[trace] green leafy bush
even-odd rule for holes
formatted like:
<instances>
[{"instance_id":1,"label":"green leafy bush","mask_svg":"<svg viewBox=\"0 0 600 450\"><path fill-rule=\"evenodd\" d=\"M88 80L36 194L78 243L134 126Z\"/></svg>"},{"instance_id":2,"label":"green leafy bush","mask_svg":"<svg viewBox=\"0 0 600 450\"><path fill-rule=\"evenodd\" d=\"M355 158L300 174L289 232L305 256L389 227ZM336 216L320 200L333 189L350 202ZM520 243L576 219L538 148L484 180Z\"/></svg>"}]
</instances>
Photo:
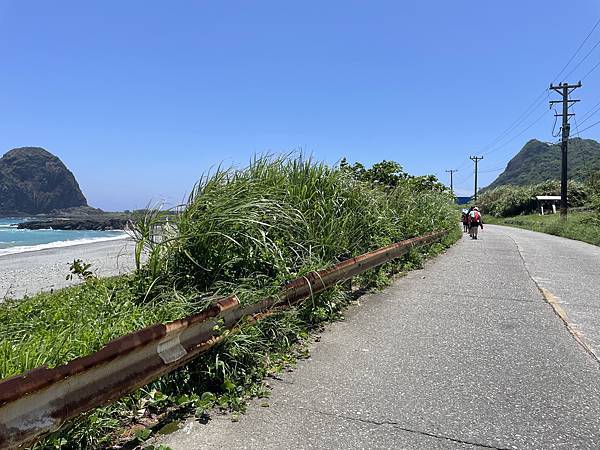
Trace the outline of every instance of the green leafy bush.
<instances>
[{"instance_id":1,"label":"green leafy bush","mask_svg":"<svg viewBox=\"0 0 600 450\"><path fill-rule=\"evenodd\" d=\"M532 213L536 211L538 206L534 196L545 195L560 195L560 181L547 181L539 184L524 186L514 186L508 185L484 191L479 196L478 201L483 213L492 215L496 217L506 217ZM568 185L568 191L569 207L576 207L584 206L588 200L589 196L589 189L587 185L578 182L570 181Z\"/></svg>"}]
</instances>

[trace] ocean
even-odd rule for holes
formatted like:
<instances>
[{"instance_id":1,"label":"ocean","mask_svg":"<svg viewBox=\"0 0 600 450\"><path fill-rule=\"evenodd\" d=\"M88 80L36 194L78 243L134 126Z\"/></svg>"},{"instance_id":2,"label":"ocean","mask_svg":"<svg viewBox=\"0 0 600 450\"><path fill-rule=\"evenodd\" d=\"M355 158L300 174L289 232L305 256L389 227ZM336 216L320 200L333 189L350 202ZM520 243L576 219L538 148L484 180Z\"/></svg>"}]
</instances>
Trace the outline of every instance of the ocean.
<instances>
[{"instance_id":1,"label":"ocean","mask_svg":"<svg viewBox=\"0 0 600 450\"><path fill-rule=\"evenodd\" d=\"M101 241L121 239L127 237L127 234L121 231L67 230L37 230L17 229L16 224L26 221L26 218L0 218L0 256L8 254L12 254L38 250L68 246Z\"/></svg>"}]
</instances>

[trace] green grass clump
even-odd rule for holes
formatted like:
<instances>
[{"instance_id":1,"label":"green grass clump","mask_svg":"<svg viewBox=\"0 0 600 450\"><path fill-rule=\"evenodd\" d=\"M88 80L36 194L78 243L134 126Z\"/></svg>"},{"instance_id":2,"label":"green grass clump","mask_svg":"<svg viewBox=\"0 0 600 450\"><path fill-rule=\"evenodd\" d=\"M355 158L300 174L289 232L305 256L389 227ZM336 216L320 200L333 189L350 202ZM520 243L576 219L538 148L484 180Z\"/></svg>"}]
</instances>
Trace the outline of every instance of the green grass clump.
<instances>
[{"instance_id":1,"label":"green grass clump","mask_svg":"<svg viewBox=\"0 0 600 450\"><path fill-rule=\"evenodd\" d=\"M235 293L244 304L276 292L284 282L351 257L405 239L438 230L454 230L443 242L412 250L407 256L355 278L354 285L365 288L386 286L392 273L418 267L425 256L437 253L459 237L458 214L449 195L432 178L395 176L393 185L368 182L343 167L332 167L300 157L284 157L259 157L242 170L218 170L203 177L193 190L186 205L168 214L160 210L148 211L135 227L138 269L131 275L106 280L89 279L81 286L0 304L0 317L4 326L0 336L0 377L7 377L40 365L54 366L97 350L111 339L158 322L165 322L201 310L217 297ZM314 297L297 309L276 313L256 324L245 326L228 336L224 344L110 406L97 409L39 444L39 448L91 448L110 444L115 435L110 433L122 424L142 421L166 408L180 408L201 415L212 405L243 410L246 396L265 394L260 384L265 375L288 364L303 353L300 345L318 324L338 318L353 296L338 286ZM143 265L141 253L145 249L149 257Z\"/></svg>"},{"instance_id":2,"label":"green grass clump","mask_svg":"<svg viewBox=\"0 0 600 450\"><path fill-rule=\"evenodd\" d=\"M81 285L51 293L43 293L21 300L7 300L0 305L0 322L2 326L0 333L0 378L5 378L44 365L52 367L98 350L106 342L151 324L164 322L176 319L188 313L192 306L188 298L173 295L167 302L145 305L136 301L131 276L123 277L89 281Z\"/></svg>"},{"instance_id":3,"label":"green grass clump","mask_svg":"<svg viewBox=\"0 0 600 450\"><path fill-rule=\"evenodd\" d=\"M588 211L580 211L578 212L569 212L568 217L566 221L562 220L559 214L554 214L542 216L537 214L503 218L496 218L488 217L485 222L516 227L545 233L585 242L595 245L600 245L600 214Z\"/></svg>"},{"instance_id":4,"label":"green grass clump","mask_svg":"<svg viewBox=\"0 0 600 450\"><path fill-rule=\"evenodd\" d=\"M202 180L193 191L186 206L175 219L167 223L157 216L144 228L163 229L159 244L147 242L150 246L149 269L155 295L170 294L172 289L221 295L237 293L243 301L253 301L258 295L289 280L343 259L430 231L451 228L456 217L448 204L448 194L418 189L408 180L393 189L376 188L355 179L349 172L301 158L258 158L243 170L218 171Z\"/></svg>"}]
</instances>

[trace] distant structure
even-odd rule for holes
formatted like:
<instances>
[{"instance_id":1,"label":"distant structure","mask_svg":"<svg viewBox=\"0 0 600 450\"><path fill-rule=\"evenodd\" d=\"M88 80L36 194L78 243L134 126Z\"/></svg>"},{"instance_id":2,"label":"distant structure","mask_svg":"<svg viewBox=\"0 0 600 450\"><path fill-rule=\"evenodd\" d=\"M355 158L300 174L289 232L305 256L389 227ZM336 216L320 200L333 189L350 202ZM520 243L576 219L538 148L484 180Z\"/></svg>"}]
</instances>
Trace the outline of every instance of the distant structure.
<instances>
[{"instance_id":1,"label":"distant structure","mask_svg":"<svg viewBox=\"0 0 600 450\"><path fill-rule=\"evenodd\" d=\"M545 212L545 207L548 214L551 209L553 214L556 214L557 205L560 205L562 196L541 195L535 197L537 201L539 210L541 215L543 216Z\"/></svg>"}]
</instances>

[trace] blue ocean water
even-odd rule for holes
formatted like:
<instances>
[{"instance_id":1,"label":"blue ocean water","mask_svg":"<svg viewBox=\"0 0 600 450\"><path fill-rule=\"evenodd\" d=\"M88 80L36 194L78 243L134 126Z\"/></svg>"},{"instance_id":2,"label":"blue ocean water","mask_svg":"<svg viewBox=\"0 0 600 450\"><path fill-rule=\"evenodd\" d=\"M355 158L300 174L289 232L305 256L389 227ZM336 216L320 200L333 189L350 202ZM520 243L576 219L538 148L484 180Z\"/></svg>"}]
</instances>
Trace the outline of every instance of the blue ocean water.
<instances>
[{"instance_id":1,"label":"blue ocean water","mask_svg":"<svg viewBox=\"0 0 600 450\"><path fill-rule=\"evenodd\" d=\"M68 230L29 230L16 228L16 224L26 221L26 218L0 218L0 255L48 248L69 246L83 243L107 240L119 239L124 237L126 234L120 231Z\"/></svg>"}]
</instances>

